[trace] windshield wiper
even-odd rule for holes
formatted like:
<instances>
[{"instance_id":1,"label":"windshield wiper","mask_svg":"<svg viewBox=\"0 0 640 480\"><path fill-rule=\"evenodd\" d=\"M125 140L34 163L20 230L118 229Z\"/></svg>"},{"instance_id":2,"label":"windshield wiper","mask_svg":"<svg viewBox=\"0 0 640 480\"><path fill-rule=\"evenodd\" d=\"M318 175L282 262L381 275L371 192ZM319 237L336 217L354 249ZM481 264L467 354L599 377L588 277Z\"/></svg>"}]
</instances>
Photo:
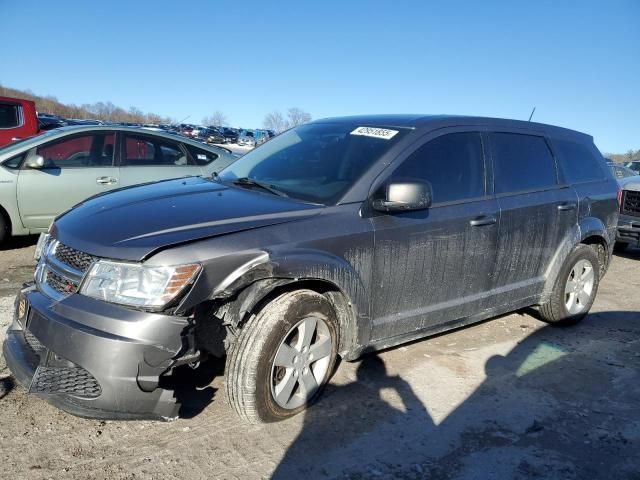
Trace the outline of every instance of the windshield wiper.
<instances>
[{"instance_id":1,"label":"windshield wiper","mask_svg":"<svg viewBox=\"0 0 640 480\"><path fill-rule=\"evenodd\" d=\"M245 186L254 186L258 187L275 195L285 197L289 197L286 193L282 191L277 189L270 185L256 180L248 177L242 177L235 179L232 183L236 185Z\"/></svg>"}]
</instances>

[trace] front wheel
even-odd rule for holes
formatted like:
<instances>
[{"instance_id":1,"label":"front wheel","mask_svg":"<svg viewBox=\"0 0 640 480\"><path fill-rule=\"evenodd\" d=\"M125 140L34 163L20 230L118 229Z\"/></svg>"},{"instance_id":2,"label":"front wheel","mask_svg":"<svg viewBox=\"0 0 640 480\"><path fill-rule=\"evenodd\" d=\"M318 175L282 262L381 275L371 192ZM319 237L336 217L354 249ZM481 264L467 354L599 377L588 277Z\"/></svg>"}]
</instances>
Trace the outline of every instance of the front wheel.
<instances>
[{"instance_id":1,"label":"front wheel","mask_svg":"<svg viewBox=\"0 0 640 480\"><path fill-rule=\"evenodd\" d=\"M540 306L539 310L542 318L550 323L560 325L568 325L577 323L586 316L594 302L599 283L600 271L598 256L592 248L586 245L578 245L566 260L557 278L551 297L548 302Z\"/></svg>"},{"instance_id":2,"label":"front wheel","mask_svg":"<svg viewBox=\"0 0 640 480\"><path fill-rule=\"evenodd\" d=\"M330 378L335 366L338 342L338 325L334 310L329 301L322 295L309 290L299 290L281 295L269 303L244 326L230 352L227 361L226 388L228 400L239 416L250 423L271 422L288 418L300 412L316 399Z\"/></svg>"},{"instance_id":3,"label":"front wheel","mask_svg":"<svg viewBox=\"0 0 640 480\"><path fill-rule=\"evenodd\" d=\"M8 224L2 214L1 212L0 215L0 245L1 245L8 239L9 235L9 228Z\"/></svg>"}]
</instances>

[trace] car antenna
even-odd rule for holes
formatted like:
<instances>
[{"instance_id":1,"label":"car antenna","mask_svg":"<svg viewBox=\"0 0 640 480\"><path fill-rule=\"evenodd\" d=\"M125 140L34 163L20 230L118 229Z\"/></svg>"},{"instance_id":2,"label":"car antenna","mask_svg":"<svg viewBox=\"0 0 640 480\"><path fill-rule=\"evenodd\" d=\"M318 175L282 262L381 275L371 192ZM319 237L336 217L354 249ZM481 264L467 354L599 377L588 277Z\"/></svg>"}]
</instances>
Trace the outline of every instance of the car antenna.
<instances>
[{"instance_id":1,"label":"car antenna","mask_svg":"<svg viewBox=\"0 0 640 480\"><path fill-rule=\"evenodd\" d=\"M531 120L533 116L536 109L536 107L534 106L532 111L529 117L528 121L531 122Z\"/></svg>"}]
</instances>

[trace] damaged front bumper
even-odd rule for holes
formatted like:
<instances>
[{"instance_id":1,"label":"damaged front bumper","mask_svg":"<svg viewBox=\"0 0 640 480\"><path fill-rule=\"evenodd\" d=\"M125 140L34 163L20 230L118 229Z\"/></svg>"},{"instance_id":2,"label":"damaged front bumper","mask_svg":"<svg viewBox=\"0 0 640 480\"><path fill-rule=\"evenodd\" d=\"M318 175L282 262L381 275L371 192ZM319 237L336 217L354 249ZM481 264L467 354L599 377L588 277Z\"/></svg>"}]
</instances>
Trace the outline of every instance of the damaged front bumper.
<instances>
[{"instance_id":1,"label":"damaged front bumper","mask_svg":"<svg viewBox=\"0 0 640 480\"><path fill-rule=\"evenodd\" d=\"M619 217L616 237L616 241L619 242L626 243L633 246L640 246L640 217L635 217L621 214Z\"/></svg>"},{"instance_id":2,"label":"damaged front bumper","mask_svg":"<svg viewBox=\"0 0 640 480\"><path fill-rule=\"evenodd\" d=\"M67 412L84 417L108 419L170 419L178 416L179 406L173 391L158 387L162 377L170 374L174 367L197 358L192 349L191 327L187 318L156 314L128 309L79 295L72 295L59 302L53 301L31 286L26 286L17 297L14 318L3 344L3 353L8 366L18 381L28 390Z\"/></svg>"}]
</instances>

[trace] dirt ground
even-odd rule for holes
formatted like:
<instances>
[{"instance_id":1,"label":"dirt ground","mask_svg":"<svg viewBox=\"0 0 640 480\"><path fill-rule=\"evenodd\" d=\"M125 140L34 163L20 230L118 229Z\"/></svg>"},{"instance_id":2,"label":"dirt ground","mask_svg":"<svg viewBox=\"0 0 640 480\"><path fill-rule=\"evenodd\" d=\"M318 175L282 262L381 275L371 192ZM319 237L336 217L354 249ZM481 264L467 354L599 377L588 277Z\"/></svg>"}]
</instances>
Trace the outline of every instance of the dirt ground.
<instances>
[{"instance_id":1,"label":"dirt ground","mask_svg":"<svg viewBox=\"0 0 640 480\"><path fill-rule=\"evenodd\" d=\"M226 403L222 376L198 392L199 414L172 422L105 422L80 419L60 411L15 385L0 357L0 477L10 479L70 478L123 479L150 478L317 478L594 479L640 480L640 249L615 257L589 317L577 327L552 328L525 311L367 357L356 363L343 362L320 401L305 414L278 424L249 427L236 418ZM32 273L33 238L15 242L0 253L0 328L5 329L11 314L12 294Z\"/></svg>"}]
</instances>

